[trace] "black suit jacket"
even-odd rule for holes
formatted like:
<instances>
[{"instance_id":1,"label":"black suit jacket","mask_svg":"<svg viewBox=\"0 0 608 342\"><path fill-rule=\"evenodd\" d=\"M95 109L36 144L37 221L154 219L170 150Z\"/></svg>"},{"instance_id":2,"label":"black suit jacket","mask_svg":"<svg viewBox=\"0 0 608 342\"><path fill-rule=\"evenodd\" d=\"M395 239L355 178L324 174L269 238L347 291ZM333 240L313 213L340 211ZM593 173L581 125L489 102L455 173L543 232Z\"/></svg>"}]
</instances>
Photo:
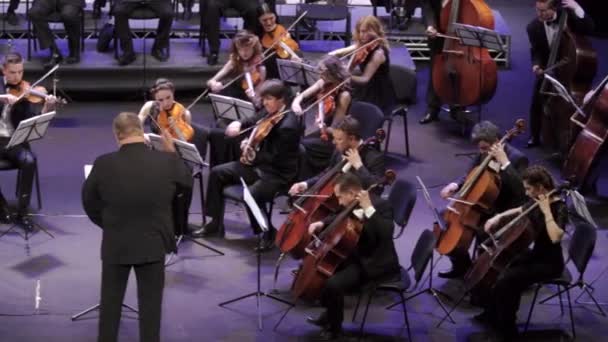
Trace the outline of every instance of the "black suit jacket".
<instances>
[{"instance_id":1,"label":"black suit jacket","mask_svg":"<svg viewBox=\"0 0 608 342\"><path fill-rule=\"evenodd\" d=\"M163 260L166 253L175 251L175 237L172 204L183 188L190 192L193 184L191 173L177 154L149 150L143 143L134 143L121 146L119 151L102 155L96 159L90 174L84 183L82 191L82 201L85 212L94 223L103 229L103 237L101 251L101 257L104 263L119 264L139 264Z\"/></svg>"},{"instance_id":2,"label":"black suit jacket","mask_svg":"<svg viewBox=\"0 0 608 342\"><path fill-rule=\"evenodd\" d=\"M551 50L547 38L544 26L544 23L535 18L528 24L526 29L529 41L531 46L530 50L531 54L531 60L533 65L538 65L542 68L545 68L549 58ZM567 26L575 33L585 35L592 33L594 29L594 23L590 16L586 12L584 18L578 18L571 10L568 16ZM558 13L558 19L560 14Z\"/></svg>"},{"instance_id":3,"label":"black suit jacket","mask_svg":"<svg viewBox=\"0 0 608 342\"><path fill-rule=\"evenodd\" d=\"M262 172L262 177L271 177L278 179L287 184L292 182L296 177L298 172L300 133L300 124L297 118L293 112L288 112L280 122L275 125L267 136L262 140L253 165ZM262 111L256 116L246 120L241 120L243 129L254 124L267 115L266 111Z\"/></svg>"},{"instance_id":4,"label":"black suit jacket","mask_svg":"<svg viewBox=\"0 0 608 342\"><path fill-rule=\"evenodd\" d=\"M350 168L349 172L354 172L362 181L363 188L367 188L371 185L376 183L384 177L385 169L384 154L372 146L364 145L360 151L361 160L363 165L357 170L353 167ZM337 149L332 155L327 169L323 172L305 181L307 182L308 188L313 187L324 174L342 161L344 156Z\"/></svg>"},{"instance_id":5,"label":"black suit jacket","mask_svg":"<svg viewBox=\"0 0 608 342\"><path fill-rule=\"evenodd\" d=\"M442 0L422 0L421 5L423 21L426 27L431 26L438 28L442 6Z\"/></svg>"}]
</instances>

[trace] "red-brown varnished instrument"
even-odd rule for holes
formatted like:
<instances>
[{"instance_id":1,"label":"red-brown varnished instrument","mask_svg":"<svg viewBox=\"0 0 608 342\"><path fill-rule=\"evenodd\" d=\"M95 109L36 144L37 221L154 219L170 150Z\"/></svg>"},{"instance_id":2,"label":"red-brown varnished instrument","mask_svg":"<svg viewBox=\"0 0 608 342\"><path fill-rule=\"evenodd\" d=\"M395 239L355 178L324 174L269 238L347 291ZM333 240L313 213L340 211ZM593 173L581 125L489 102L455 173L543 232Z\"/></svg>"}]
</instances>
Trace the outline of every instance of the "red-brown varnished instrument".
<instances>
[{"instance_id":1,"label":"red-brown varnished instrument","mask_svg":"<svg viewBox=\"0 0 608 342\"><path fill-rule=\"evenodd\" d=\"M161 129L168 130L171 136L176 139L183 141L191 141L194 135L194 131L192 127L186 119L186 110L184 106L179 103L175 102L170 111L160 110L156 120L157 124Z\"/></svg>"}]
</instances>

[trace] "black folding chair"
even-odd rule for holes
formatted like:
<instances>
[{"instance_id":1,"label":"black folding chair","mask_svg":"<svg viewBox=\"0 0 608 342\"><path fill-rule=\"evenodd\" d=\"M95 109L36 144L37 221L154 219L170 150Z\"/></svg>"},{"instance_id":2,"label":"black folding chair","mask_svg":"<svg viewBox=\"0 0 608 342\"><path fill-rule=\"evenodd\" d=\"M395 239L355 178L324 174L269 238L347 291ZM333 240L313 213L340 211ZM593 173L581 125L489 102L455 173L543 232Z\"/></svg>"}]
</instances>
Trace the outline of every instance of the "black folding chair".
<instances>
[{"instance_id":1,"label":"black folding chair","mask_svg":"<svg viewBox=\"0 0 608 342\"><path fill-rule=\"evenodd\" d=\"M410 157L409 134L407 118L408 114L408 106L416 102L417 80L415 71L399 65L390 65L390 75L397 101L397 105L390 113L386 113L384 120L388 123L384 152L387 153L392 131L392 125L395 117L401 116L403 120L405 145L405 156Z\"/></svg>"},{"instance_id":2,"label":"black folding chair","mask_svg":"<svg viewBox=\"0 0 608 342\"><path fill-rule=\"evenodd\" d=\"M388 199L393 207L394 222L400 227L399 232L395 235L394 239L398 239L404 232L416 202L417 196L417 190L413 183L410 182L403 179L398 179L392 184Z\"/></svg>"},{"instance_id":3,"label":"black folding chair","mask_svg":"<svg viewBox=\"0 0 608 342\"><path fill-rule=\"evenodd\" d=\"M375 136L378 129L381 128L384 122L384 115L379 107L371 103L360 101L353 101L350 108L350 115L356 119L360 124L361 130L360 134L362 139L366 139Z\"/></svg>"}]
</instances>

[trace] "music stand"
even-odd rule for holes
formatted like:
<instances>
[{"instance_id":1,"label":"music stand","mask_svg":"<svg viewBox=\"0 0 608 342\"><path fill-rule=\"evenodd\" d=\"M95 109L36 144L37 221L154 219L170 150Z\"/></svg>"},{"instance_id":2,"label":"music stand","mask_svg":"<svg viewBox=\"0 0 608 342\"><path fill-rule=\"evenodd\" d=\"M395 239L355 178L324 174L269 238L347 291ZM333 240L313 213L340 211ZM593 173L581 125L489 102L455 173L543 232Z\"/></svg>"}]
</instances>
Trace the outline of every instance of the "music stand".
<instances>
[{"instance_id":1,"label":"music stand","mask_svg":"<svg viewBox=\"0 0 608 342\"><path fill-rule=\"evenodd\" d=\"M280 77L280 79L286 83L308 87L316 82L320 78L320 74L316 67L305 63L284 59L277 59L277 63Z\"/></svg>"},{"instance_id":2,"label":"music stand","mask_svg":"<svg viewBox=\"0 0 608 342\"><path fill-rule=\"evenodd\" d=\"M283 319L288 311L295 306L294 304L270 294L261 291L261 257L262 249L261 247L263 242L262 237L263 233L268 232L268 225L265 216L252 196L243 178L240 178L243 188L243 197L244 201L252 213L255 219L261 228L262 232L258 234L258 248L256 249L257 267L257 290L255 291L227 301L219 303L218 306L222 307L249 297L256 296L256 300L258 323L259 330L263 329L262 325L261 306L261 297L266 297L285 304L289 306L285 313L276 324L275 329Z\"/></svg>"},{"instance_id":3,"label":"music stand","mask_svg":"<svg viewBox=\"0 0 608 342\"><path fill-rule=\"evenodd\" d=\"M204 162L198 150L195 145L179 140L173 139L176 151L182 160L193 166L194 172L193 177L199 179L200 190L201 194L201 213L203 221L202 224L204 226L206 222L204 204L204 200L203 177L202 172L204 166L209 166L209 163ZM180 231L176 243L176 248L185 240L190 241L198 245L208 249L219 255L224 255L226 254L185 234L185 231ZM150 133L146 135L152 146L156 150L162 151L164 148L163 138L159 135ZM175 253L171 253L165 263L165 267L172 265L171 261L177 252Z\"/></svg>"},{"instance_id":4,"label":"music stand","mask_svg":"<svg viewBox=\"0 0 608 342\"><path fill-rule=\"evenodd\" d=\"M497 51L504 51L504 44L499 34L495 31L482 27L457 23L453 24L454 31L457 37L460 38L460 44L465 46L472 47L484 48ZM478 105L478 115L477 122L481 121L481 114L483 105L481 101ZM482 65L481 61L477 61L479 64L480 73L479 81L480 87L482 83ZM480 91L481 93L481 86Z\"/></svg>"},{"instance_id":5,"label":"music stand","mask_svg":"<svg viewBox=\"0 0 608 342\"><path fill-rule=\"evenodd\" d=\"M214 112L215 120L224 119L231 121L246 119L253 117L257 113L253 103L238 99L221 95L213 94L209 94Z\"/></svg>"},{"instance_id":6,"label":"music stand","mask_svg":"<svg viewBox=\"0 0 608 342\"><path fill-rule=\"evenodd\" d=\"M41 114L21 121L18 126L14 131L9 142L8 143L5 148L9 149L18 145L42 139L46 133L50 123L56 113L55 110L47 113ZM27 242L30 234L34 234L35 230L30 231L19 223L15 223L7 230L1 233L0 234L0 238L16 228L17 227L21 227L24 231L23 237ZM55 238L48 230L36 222L32 221L34 228L43 231L52 238Z\"/></svg>"}]
</instances>

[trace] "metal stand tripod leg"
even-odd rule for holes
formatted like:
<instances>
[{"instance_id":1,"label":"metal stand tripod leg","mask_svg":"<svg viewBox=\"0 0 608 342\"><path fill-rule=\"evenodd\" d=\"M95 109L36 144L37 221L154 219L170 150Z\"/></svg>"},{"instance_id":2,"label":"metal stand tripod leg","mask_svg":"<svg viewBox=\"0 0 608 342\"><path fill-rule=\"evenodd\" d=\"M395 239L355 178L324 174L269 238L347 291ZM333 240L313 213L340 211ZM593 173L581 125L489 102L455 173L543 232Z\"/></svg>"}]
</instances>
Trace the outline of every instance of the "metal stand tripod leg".
<instances>
[{"instance_id":1,"label":"metal stand tripod leg","mask_svg":"<svg viewBox=\"0 0 608 342\"><path fill-rule=\"evenodd\" d=\"M96 304L76 314L71 317L71 320L74 321L87 314L91 312L99 309L100 305L101 304ZM122 307L127 309L131 311L131 312L138 313L138 310L128 305L123 303Z\"/></svg>"},{"instance_id":2,"label":"metal stand tripod leg","mask_svg":"<svg viewBox=\"0 0 608 342\"><path fill-rule=\"evenodd\" d=\"M185 241L190 241L198 245L210 250L215 253L221 256L223 256L226 254L219 250L212 247L185 235L180 235L177 240L176 245L176 249L180 245L182 241L187 240ZM171 261L176 254L177 253L171 253L167 259L165 263L165 266L169 266L173 264Z\"/></svg>"},{"instance_id":3,"label":"metal stand tripod leg","mask_svg":"<svg viewBox=\"0 0 608 342\"><path fill-rule=\"evenodd\" d=\"M27 241L31 235L35 234L38 231L42 231L48 235L52 238L54 238L54 235L53 235L44 227L32 221L32 224L35 228L31 230L25 227L18 223L14 223L9 229L0 233L0 238L12 231L16 229L18 227L23 229L24 233L24 235L18 234L20 235Z\"/></svg>"}]
</instances>

